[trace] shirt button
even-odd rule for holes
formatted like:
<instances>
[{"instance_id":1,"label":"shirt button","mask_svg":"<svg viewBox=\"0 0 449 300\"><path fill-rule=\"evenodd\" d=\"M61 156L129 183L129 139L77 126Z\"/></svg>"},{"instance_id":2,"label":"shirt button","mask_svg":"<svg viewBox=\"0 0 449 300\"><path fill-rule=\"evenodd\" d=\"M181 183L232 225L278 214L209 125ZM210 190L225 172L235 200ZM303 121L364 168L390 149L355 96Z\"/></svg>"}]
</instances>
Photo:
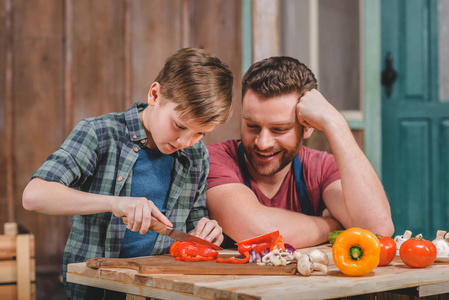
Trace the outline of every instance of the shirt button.
<instances>
[{"instance_id":1,"label":"shirt button","mask_svg":"<svg viewBox=\"0 0 449 300\"><path fill-rule=\"evenodd\" d=\"M117 180L118 178L118 181L122 181L123 179L123 177L122 176L118 176Z\"/></svg>"},{"instance_id":2,"label":"shirt button","mask_svg":"<svg viewBox=\"0 0 449 300\"><path fill-rule=\"evenodd\" d=\"M146 141L146 139L143 139L140 141L143 145Z\"/></svg>"},{"instance_id":3,"label":"shirt button","mask_svg":"<svg viewBox=\"0 0 449 300\"><path fill-rule=\"evenodd\" d=\"M134 138L132 139L137 139L137 136L135 135L131 136Z\"/></svg>"},{"instance_id":4,"label":"shirt button","mask_svg":"<svg viewBox=\"0 0 449 300\"><path fill-rule=\"evenodd\" d=\"M134 151L137 153L139 150L137 147L134 147Z\"/></svg>"}]
</instances>

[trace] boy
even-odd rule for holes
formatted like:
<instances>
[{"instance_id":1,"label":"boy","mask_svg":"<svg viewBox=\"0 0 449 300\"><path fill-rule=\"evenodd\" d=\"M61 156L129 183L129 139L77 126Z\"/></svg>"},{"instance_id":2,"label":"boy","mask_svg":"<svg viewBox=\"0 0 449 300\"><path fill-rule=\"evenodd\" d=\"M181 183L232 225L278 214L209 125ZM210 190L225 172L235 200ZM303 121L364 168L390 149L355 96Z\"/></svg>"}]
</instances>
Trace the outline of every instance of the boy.
<instances>
[{"instance_id":1,"label":"boy","mask_svg":"<svg viewBox=\"0 0 449 300\"><path fill-rule=\"evenodd\" d=\"M200 139L217 125L224 123L229 117L231 110L233 76L228 67L212 54L204 50L188 48L179 51L169 58L149 89L147 104L137 103L125 112L108 114L95 118L85 119L76 126L59 150L50 155L44 163L33 175L23 194L23 205L25 209L53 215L72 215L72 229L63 254L63 278L69 299L102 299L104 291L66 282L67 263L84 262L92 257L131 257L164 254L173 241L169 237L148 231L152 216L169 226L195 235L219 245L223 239L221 227L214 221L209 220L205 199L206 180L209 169L207 149ZM128 217L128 226L123 224L122 217Z\"/></svg>"}]
</instances>

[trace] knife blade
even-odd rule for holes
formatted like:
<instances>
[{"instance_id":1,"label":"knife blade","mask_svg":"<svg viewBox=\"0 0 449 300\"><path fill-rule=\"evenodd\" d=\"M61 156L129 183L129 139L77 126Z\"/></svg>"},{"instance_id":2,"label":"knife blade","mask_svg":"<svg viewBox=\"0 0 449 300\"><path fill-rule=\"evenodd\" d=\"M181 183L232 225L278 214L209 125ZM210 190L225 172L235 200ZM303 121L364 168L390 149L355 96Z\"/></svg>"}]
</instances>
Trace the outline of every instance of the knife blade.
<instances>
[{"instance_id":1,"label":"knife blade","mask_svg":"<svg viewBox=\"0 0 449 300\"><path fill-rule=\"evenodd\" d=\"M224 249L210 242L200 238L183 232L167 226L153 217L150 225L149 230L162 234L166 235L177 241L188 241L195 242L199 244L206 245L216 250L221 250ZM122 217L124 224L127 224L127 217Z\"/></svg>"}]
</instances>

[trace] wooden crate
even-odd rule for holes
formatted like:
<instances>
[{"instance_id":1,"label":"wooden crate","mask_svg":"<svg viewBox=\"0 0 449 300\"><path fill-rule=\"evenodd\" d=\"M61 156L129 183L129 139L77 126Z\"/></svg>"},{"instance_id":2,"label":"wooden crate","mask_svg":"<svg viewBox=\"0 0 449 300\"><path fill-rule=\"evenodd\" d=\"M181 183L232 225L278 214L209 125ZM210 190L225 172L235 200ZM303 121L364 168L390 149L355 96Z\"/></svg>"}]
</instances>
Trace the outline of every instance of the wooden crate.
<instances>
[{"instance_id":1,"label":"wooden crate","mask_svg":"<svg viewBox=\"0 0 449 300\"><path fill-rule=\"evenodd\" d=\"M0 299L4 300L8 299L35 299L35 257L34 236L31 234L18 234L18 228L16 223L4 223L4 235L0 235Z\"/></svg>"}]
</instances>

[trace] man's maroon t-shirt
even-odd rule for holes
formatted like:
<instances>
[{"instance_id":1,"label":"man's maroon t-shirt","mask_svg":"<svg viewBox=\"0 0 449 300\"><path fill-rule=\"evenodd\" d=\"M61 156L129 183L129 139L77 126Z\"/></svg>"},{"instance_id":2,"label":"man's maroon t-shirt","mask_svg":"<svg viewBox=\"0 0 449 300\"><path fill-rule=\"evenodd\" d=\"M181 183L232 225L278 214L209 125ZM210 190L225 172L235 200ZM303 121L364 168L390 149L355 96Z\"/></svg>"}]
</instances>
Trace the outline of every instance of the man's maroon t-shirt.
<instances>
[{"instance_id":1,"label":"man's maroon t-shirt","mask_svg":"<svg viewBox=\"0 0 449 300\"><path fill-rule=\"evenodd\" d=\"M341 178L338 169L334 156L329 153L312 149L302 146L299 153L299 156L303 170L304 178L306 184L309 197L316 216L320 215L325 207L322 198L322 193L329 184ZM208 184L208 189L220 185L231 183L240 183L245 184L244 179L238 164L238 150L239 140L229 140L224 142L212 144L207 147L209 151L210 161L210 172L207 180ZM261 203L267 206L281 208L297 212L301 212L301 208L296 189L296 186L292 170L290 170L276 195L271 199L265 196L254 181L250 177L250 182L251 188Z\"/></svg>"}]
</instances>

